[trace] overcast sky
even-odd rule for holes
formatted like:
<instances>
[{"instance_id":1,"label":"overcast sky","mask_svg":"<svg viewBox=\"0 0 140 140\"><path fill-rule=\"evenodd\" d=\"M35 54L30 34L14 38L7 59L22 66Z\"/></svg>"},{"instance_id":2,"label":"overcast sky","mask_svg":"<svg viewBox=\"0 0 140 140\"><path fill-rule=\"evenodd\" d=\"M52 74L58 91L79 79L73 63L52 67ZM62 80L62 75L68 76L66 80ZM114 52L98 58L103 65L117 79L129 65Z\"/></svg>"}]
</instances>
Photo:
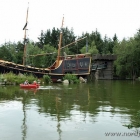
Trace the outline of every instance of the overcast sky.
<instances>
[{"instance_id":1,"label":"overcast sky","mask_svg":"<svg viewBox=\"0 0 140 140\"><path fill-rule=\"evenodd\" d=\"M62 19L64 13L64 27L68 27L69 29L73 28L76 36L81 36L82 32L86 32L90 33L97 29L101 34L103 38L106 34L108 38L112 38L116 32L119 40L122 40L124 37L127 38L134 36L134 35L140 27L140 0L0 0L0 44L2 44L9 41L13 42L22 41L24 36L24 31L22 30L25 24L26 18L27 6L29 1L29 10L28 23L29 21L28 30L29 28L27 35L31 40L36 41L40 34L41 30L46 31L53 28L60 28Z\"/></svg>"}]
</instances>

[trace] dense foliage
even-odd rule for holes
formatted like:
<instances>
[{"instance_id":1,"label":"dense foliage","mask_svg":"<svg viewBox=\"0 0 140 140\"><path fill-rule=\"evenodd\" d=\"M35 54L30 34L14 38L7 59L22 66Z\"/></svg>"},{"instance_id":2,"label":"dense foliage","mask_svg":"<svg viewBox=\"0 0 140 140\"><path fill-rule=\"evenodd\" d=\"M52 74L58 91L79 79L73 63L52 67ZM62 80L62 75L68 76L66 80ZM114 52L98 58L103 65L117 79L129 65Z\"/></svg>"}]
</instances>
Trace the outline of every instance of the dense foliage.
<instances>
[{"instance_id":1,"label":"dense foliage","mask_svg":"<svg viewBox=\"0 0 140 140\"><path fill-rule=\"evenodd\" d=\"M80 82L77 76L72 74L66 74L63 78L63 80L68 80L70 84L71 83L79 83Z\"/></svg>"},{"instance_id":2,"label":"dense foliage","mask_svg":"<svg viewBox=\"0 0 140 140\"><path fill-rule=\"evenodd\" d=\"M114 74L116 75L123 78L135 78L140 76L140 70L139 72L140 66L140 30L132 37L128 39L125 39L125 37L122 41L118 41L116 33L112 39L107 37L108 36L102 37L101 35L97 30L92 32L93 33L84 33L80 36L76 36L73 29L69 30L68 28L63 28L63 38L61 46L65 46L73 42L75 42L69 46L64 48L65 49L61 49L61 54L62 56L64 52L68 54L86 53L97 54L113 54L117 55L117 59L114 64L114 69L115 67ZM47 67L51 65L56 59L59 40L60 30L58 29L53 28L52 30L48 30L44 33L43 30L38 38L38 42L29 41L26 48L27 51L26 64L27 65L38 67ZM5 42L7 43L1 45L0 50L0 59L13 62L15 63L22 64L23 56L24 46L22 42L13 43L9 42ZM75 41L84 37L86 36L88 37L80 41L76 42Z\"/></svg>"},{"instance_id":3,"label":"dense foliage","mask_svg":"<svg viewBox=\"0 0 140 140\"><path fill-rule=\"evenodd\" d=\"M114 54L117 54L117 59L114 64L115 64L116 72L116 74L123 78L132 78L134 79L140 76L140 32L138 31L133 38L127 39L129 40L124 39L120 42L116 42L116 43L113 49Z\"/></svg>"}]
</instances>

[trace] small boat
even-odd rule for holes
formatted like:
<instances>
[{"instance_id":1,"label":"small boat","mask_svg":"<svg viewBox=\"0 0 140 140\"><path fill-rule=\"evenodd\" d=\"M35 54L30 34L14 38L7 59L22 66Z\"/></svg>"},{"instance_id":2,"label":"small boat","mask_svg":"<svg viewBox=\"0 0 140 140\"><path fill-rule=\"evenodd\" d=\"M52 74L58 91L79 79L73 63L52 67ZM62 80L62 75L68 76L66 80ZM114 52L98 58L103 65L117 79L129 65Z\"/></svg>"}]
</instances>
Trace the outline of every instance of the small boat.
<instances>
[{"instance_id":1,"label":"small boat","mask_svg":"<svg viewBox=\"0 0 140 140\"><path fill-rule=\"evenodd\" d=\"M24 85L26 84L20 84L20 87L23 88L39 88L40 85L38 84L30 84Z\"/></svg>"}]
</instances>

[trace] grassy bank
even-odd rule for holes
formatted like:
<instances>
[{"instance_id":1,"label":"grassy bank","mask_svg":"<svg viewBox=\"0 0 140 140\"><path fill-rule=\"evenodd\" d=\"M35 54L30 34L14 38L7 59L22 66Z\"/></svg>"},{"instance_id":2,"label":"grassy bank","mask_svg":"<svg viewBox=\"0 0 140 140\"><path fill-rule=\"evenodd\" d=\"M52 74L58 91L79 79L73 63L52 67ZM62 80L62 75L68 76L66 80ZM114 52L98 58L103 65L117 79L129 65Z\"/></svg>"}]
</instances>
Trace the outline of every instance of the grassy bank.
<instances>
[{"instance_id":1,"label":"grassy bank","mask_svg":"<svg viewBox=\"0 0 140 140\"><path fill-rule=\"evenodd\" d=\"M10 73L0 74L0 84L13 85L17 85L23 83L24 83L25 80L28 80L30 84L31 83L35 80L36 80L37 82L38 78L32 75L22 74L17 74L19 75L13 74L11 71Z\"/></svg>"}]
</instances>

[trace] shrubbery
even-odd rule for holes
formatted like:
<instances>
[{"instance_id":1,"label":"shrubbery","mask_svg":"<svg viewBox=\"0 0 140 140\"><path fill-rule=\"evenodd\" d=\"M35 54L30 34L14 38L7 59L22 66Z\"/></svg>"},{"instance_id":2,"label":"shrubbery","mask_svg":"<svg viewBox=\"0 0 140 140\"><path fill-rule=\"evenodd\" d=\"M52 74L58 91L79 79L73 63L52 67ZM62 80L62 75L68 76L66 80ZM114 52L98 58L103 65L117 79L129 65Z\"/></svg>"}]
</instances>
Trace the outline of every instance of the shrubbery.
<instances>
[{"instance_id":1,"label":"shrubbery","mask_svg":"<svg viewBox=\"0 0 140 140\"><path fill-rule=\"evenodd\" d=\"M31 83L35 80L37 80L37 77L34 77L31 73L30 75L24 74L19 74L17 75L11 72L3 74L0 74L0 82L6 84L19 84L24 83L25 79L26 80L30 81L28 82Z\"/></svg>"},{"instance_id":2,"label":"shrubbery","mask_svg":"<svg viewBox=\"0 0 140 140\"><path fill-rule=\"evenodd\" d=\"M63 78L63 80L67 80L71 83L79 83L79 80L76 75L70 74L66 74Z\"/></svg>"},{"instance_id":3,"label":"shrubbery","mask_svg":"<svg viewBox=\"0 0 140 140\"><path fill-rule=\"evenodd\" d=\"M44 75L43 78L44 82L47 83L51 83L52 82L50 76L48 75Z\"/></svg>"}]
</instances>

